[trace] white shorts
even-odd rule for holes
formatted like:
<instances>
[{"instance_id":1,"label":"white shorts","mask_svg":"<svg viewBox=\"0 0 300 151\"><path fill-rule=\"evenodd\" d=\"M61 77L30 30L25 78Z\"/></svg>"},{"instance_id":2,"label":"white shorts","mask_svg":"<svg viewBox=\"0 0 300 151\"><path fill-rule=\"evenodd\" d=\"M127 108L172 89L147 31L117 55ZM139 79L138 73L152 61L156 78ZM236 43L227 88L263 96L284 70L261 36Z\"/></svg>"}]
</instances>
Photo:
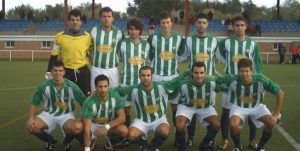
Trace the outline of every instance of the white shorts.
<instances>
[{"instance_id":1,"label":"white shorts","mask_svg":"<svg viewBox=\"0 0 300 151\"><path fill-rule=\"evenodd\" d=\"M169 124L167 120L166 115L163 115L161 118L153 122L149 123L147 123L139 119L134 119L134 120L130 126L130 127L134 127L139 129L140 130L141 130L146 136L149 131L155 132L157 127L162 124L164 124L164 123L169 125Z\"/></svg>"},{"instance_id":2,"label":"white shorts","mask_svg":"<svg viewBox=\"0 0 300 151\"><path fill-rule=\"evenodd\" d=\"M179 76L178 75L178 74L175 75L165 76L154 74L153 75L153 81L159 82L162 81L170 81ZM172 104L178 104L178 97L177 97L173 99L169 99L168 102Z\"/></svg>"},{"instance_id":3,"label":"white shorts","mask_svg":"<svg viewBox=\"0 0 300 151\"><path fill-rule=\"evenodd\" d=\"M64 135L63 125L64 127L65 122L69 120L70 119L74 119L75 121L75 117L73 112L65 114L58 116L54 116L50 114L47 112L44 111L37 116L37 117L41 118L47 125L48 126L48 130L47 128L46 131L47 133L51 133L57 126L61 126L60 127Z\"/></svg>"},{"instance_id":4,"label":"white shorts","mask_svg":"<svg viewBox=\"0 0 300 151\"><path fill-rule=\"evenodd\" d=\"M113 68L105 69L92 66L91 69L91 91L94 91L95 90L95 86L94 81L97 76L103 74L107 76L109 80L110 87L118 87L119 85L119 75L118 68Z\"/></svg>"},{"instance_id":5,"label":"white shorts","mask_svg":"<svg viewBox=\"0 0 300 151\"><path fill-rule=\"evenodd\" d=\"M216 115L217 117L217 113L214 107L212 106L207 107L209 108L198 109L191 107L187 107L186 105L180 104L177 107L176 117L179 116L183 116L187 118L188 118L189 122L188 120L187 125L189 125L191 121L194 114L196 114L198 119L199 123L204 126L208 126L209 124L205 119L210 116Z\"/></svg>"},{"instance_id":6,"label":"white shorts","mask_svg":"<svg viewBox=\"0 0 300 151\"><path fill-rule=\"evenodd\" d=\"M253 122L257 128L262 127L264 124L258 120L261 117L267 115L271 115L271 113L268 108L263 104L261 104L254 108L243 108L236 105L231 105L230 112L230 116L229 114L230 119L233 115L239 116L241 119L242 120L240 128L242 128L244 122L246 117L250 117L250 118Z\"/></svg>"},{"instance_id":7,"label":"white shorts","mask_svg":"<svg viewBox=\"0 0 300 151\"><path fill-rule=\"evenodd\" d=\"M91 139L94 139L98 137L95 135L96 130L100 127L104 127L106 125L104 124L92 123L91 128L91 132L92 136Z\"/></svg>"},{"instance_id":8,"label":"white shorts","mask_svg":"<svg viewBox=\"0 0 300 151\"><path fill-rule=\"evenodd\" d=\"M230 109L231 105L230 100L228 94L228 92L222 92L222 107L226 109Z\"/></svg>"}]
</instances>

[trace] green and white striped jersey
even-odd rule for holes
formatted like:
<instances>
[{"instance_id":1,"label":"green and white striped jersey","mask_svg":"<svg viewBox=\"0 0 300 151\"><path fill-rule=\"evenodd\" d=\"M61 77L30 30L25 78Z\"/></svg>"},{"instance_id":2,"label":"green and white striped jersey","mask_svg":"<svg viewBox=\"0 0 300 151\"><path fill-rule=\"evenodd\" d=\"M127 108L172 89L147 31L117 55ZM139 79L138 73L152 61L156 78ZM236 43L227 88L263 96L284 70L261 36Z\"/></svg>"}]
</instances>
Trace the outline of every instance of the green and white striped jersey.
<instances>
[{"instance_id":1,"label":"green and white striped jersey","mask_svg":"<svg viewBox=\"0 0 300 151\"><path fill-rule=\"evenodd\" d=\"M205 63L206 69L208 75L213 75L216 73L215 68L215 58L216 58L215 54L218 48L218 39L209 34L208 35L204 37L200 37L196 34L191 35L193 36L188 36L186 39L186 52L185 50L187 56L185 56L190 58L190 68L192 67L193 63L201 61L201 62Z\"/></svg>"},{"instance_id":2,"label":"green and white striped jersey","mask_svg":"<svg viewBox=\"0 0 300 151\"><path fill-rule=\"evenodd\" d=\"M198 86L193 83L193 79L191 79L187 80L182 83L181 84L179 88L179 100L178 104L182 104L187 106L199 109L202 108L206 108L210 106L214 106L215 105L216 93L219 90L213 77L206 76L204 80L202 85L200 85Z\"/></svg>"},{"instance_id":3,"label":"green and white striped jersey","mask_svg":"<svg viewBox=\"0 0 300 151\"><path fill-rule=\"evenodd\" d=\"M110 123L113 120L117 117L117 113L119 110L124 108L124 103L116 92L112 92L112 90L109 90L108 99L104 102L103 102L100 100L98 95L94 96L89 96L86 100L83 106L83 109L81 113L84 119L88 119L92 120L93 123L104 124Z\"/></svg>"},{"instance_id":4,"label":"green and white striped jersey","mask_svg":"<svg viewBox=\"0 0 300 151\"><path fill-rule=\"evenodd\" d=\"M261 54L259 47L256 42L254 42L248 35L244 41L239 41L234 35L223 40L220 44L219 51L216 55L220 56L221 60L225 65L225 74L232 74L237 75L238 73L238 69L237 65L238 61L242 58L248 58L252 61L253 65L253 68L255 72L261 73L263 69L263 64Z\"/></svg>"},{"instance_id":5,"label":"green and white striped jersey","mask_svg":"<svg viewBox=\"0 0 300 151\"><path fill-rule=\"evenodd\" d=\"M120 40L124 37L124 35L121 30L115 27L112 27L112 30L108 31L103 30L101 25L98 27L93 27L91 31L91 33L93 40L93 58L92 56L93 61L92 65L96 67L107 69L108 68L113 68L118 66L118 61L119 63L117 52L117 45Z\"/></svg>"},{"instance_id":6,"label":"green and white striped jersey","mask_svg":"<svg viewBox=\"0 0 300 151\"><path fill-rule=\"evenodd\" d=\"M172 92L174 88L170 87L167 87L166 85L156 82L152 82L152 89L149 91L144 90L141 84L140 84L131 90L133 91L127 96L127 101L130 101L135 107L137 118L142 120L147 123L153 122L153 121L157 120L166 114L167 108L168 98L168 94Z\"/></svg>"},{"instance_id":7,"label":"green and white striped jersey","mask_svg":"<svg viewBox=\"0 0 300 151\"><path fill-rule=\"evenodd\" d=\"M149 52L150 47L147 41L141 39L140 43L134 44L136 43L132 42L130 38L126 38L126 39L120 41L118 45L118 51L120 54L120 59L123 63L123 70L121 78L121 83L124 85L131 85L138 84L140 81L138 74L139 74L139 69L146 64L147 60L149 62L148 58Z\"/></svg>"},{"instance_id":8,"label":"green and white striped jersey","mask_svg":"<svg viewBox=\"0 0 300 151\"><path fill-rule=\"evenodd\" d=\"M66 79L63 80L63 87L59 90L55 87L53 78L50 80L46 81L41 84L37 87L37 91L34 94L32 98L31 104L37 106L41 104L43 102L44 107L44 111L55 116L59 116L68 113L73 112L75 109L75 99L82 106L83 103L86 98L86 97L78 86L70 80Z\"/></svg>"},{"instance_id":9,"label":"green and white striped jersey","mask_svg":"<svg viewBox=\"0 0 300 151\"><path fill-rule=\"evenodd\" d=\"M231 103L244 108L253 108L257 106L262 103L264 99L264 95L265 91L267 91L275 95L279 92L280 88L280 86L267 77L260 73L253 73L252 78L252 83L247 85L243 83L238 75L234 76L232 75L228 75L224 77L218 79L217 82L218 84L223 85L222 89L226 91L228 90L228 97Z\"/></svg>"},{"instance_id":10,"label":"green and white striped jersey","mask_svg":"<svg viewBox=\"0 0 300 151\"><path fill-rule=\"evenodd\" d=\"M174 75L178 74L178 62L182 61L185 49L184 48L184 41L182 37L182 36L175 32L173 32L171 36L167 37L164 37L161 32L155 32L155 33L149 36L148 41L150 45L151 50L149 55L150 59L152 62L152 66L154 70L154 74L159 75L165 76Z\"/></svg>"}]
</instances>

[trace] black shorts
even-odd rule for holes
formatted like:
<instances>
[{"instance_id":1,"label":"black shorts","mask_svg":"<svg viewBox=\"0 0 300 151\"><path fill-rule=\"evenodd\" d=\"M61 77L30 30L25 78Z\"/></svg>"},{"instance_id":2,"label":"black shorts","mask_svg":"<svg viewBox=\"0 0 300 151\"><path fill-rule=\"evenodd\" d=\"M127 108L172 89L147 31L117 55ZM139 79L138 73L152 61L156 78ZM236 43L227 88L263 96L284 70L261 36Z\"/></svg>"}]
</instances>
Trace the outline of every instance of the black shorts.
<instances>
[{"instance_id":1,"label":"black shorts","mask_svg":"<svg viewBox=\"0 0 300 151\"><path fill-rule=\"evenodd\" d=\"M88 67L86 66L82 67L78 69L75 69L65 68L66 72L64 77L68 79L77 84L86 96L88 96L90 93L90 71Z\"/></svg>"}]
</instances>

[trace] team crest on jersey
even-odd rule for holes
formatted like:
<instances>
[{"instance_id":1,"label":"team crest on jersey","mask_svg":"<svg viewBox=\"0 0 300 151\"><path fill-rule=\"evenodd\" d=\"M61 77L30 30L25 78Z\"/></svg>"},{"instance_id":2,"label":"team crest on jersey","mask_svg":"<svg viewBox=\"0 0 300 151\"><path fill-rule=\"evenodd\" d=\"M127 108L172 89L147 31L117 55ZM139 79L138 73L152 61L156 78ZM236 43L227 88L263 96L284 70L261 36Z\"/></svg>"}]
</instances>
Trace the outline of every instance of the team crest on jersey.
<instances>
[{"instance_id":1,"label":"team crest on jersey","mask_svg":"<svg viewBox=\"0 0 300 151\"><path fill-rule=\"evenodd\" d=\"M66 102L56 101L55 106L60 109L65 110L67 110L68 106L68 104Z\"/></svg>"},{"instance_id":2,"label":"team crest on jersey","mask_svg":"<svg viewBox=\"0 0 300 151\"><path fill-rule=\"evenodd\" d=\"M240 97L241 102L244 103L251 103L255 101L252 97L244 96L242 97Z\"/></svg>"},{"instance_id":3,"label":"team crest on jersey","mask_svg":"<svg viewBox=\"0 0 300 151\"><path fill-rule=\"evenodd\" d=\"M207 61L211 58L210 57L207 53L198 53L194 56L196 57L194 57L197 62L200 61L205 62L203 61Z\"/></svg>"},{"instance_id":4,"label":"team crest on jersey","mask_svg":"<svg viewBox=\"0 0 300 151\"><path fill-rule=\"evenodd\" d=\"M233 62L236 63L241 59L246 58L248 58L244 55L234 55L232 59Z\"/></svg>"},{"instance_id":5,"label":"team crest on jersey","mask_svg":"<svg viewBox=\"0 0 300 151\"><path fill-rule=\"evenodd\" d=\"M199 107L197 106L202 106L207 104L209 102L205 99L193 99L192 102L193 105Z\"/></svg>"},{"instance_id":6,"label":"team crest on jersey","mask_svg":"<svg viewBox=\"0 0 300 151\"><path fill-rule=\"evenodd\" d=\"M148 113L153 113L158 111L159 107L159 105L157 104L151 104L153 105L148 105L144 107L144 111Z\"/></svg>"},{"instance_id":7,"label":"team crest on jersey","mask_svg":"<svg viewBox=\"0 0 300 151\"><path fill-rule=\"evenodd\" d=\"M170 60L172 60L175 56L173 52L165 51L161 53L160 54L160 58L167 61Z\"/></svg>"},{"instance_id":8,"label":"team crest on jersey","mask_svg":"<svg viewBox=\"0 0 300 151\"><path fill-rule=\"evenodd\" d=\"M100 46L99 44L98 51L101 53L108 53L112 52L113 48L109 45L101 44Z\"/></svg>"},{"instance_id":9,"label":"team crest on jersey","mask_svg":"<svg viewBox=\"0 0 300 151\"><path fill-rule=\"evenodd\" d=\"M100 124L104 124L108 122L109 122L110 119L106 117L97 117L99 118L94 118L94 120L95 122Z\"/></svg>"},{"instance_id":10,"label":"team crest on jersey","mask_svg":"<svg viewBox=\"0 0 300 151\"><path fill-rule=\"evenodd\" d=\"M129 63L135 65L139 65L143 63L144 61L145 60L141 57L137 56L133 56L129 58L128 61Z\"/></svg>"}]
</instances>

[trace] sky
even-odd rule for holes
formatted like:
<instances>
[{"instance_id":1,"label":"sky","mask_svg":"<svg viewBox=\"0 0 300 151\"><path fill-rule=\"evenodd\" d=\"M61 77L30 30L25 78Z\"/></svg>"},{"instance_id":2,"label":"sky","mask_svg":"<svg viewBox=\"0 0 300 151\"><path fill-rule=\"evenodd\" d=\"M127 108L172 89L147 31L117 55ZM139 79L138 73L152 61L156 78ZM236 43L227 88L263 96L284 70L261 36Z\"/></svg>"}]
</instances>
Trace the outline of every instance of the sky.
<instances>
[{"instance_id":1,"label":"sky","mask_svg":"<svg viewBox=\"0 0 300 151\"><path fill-rule=\"evenodd\" d=\"M44 9L46 4L54 5L57 3L62 3L65 1L63 0L5 0L6 2L6 8L5 6L6 11L22 4L26 4L25 5L29 4L34 8L40 8ZM117 11L126 12L127 4L129 2L133 2L133 0L95 0L95 3L102 3L102 6L107 6L111 7L114 11ZM277 2L277 0L252 0L253 3L259 6L264 6L262 5L269 7L275 6ZM81 3L88 2L92 2L92 0L68 0L69 5L70 5L74 7L80 5ZM2 2L0 2L0 11L2 8ZM249 0L240 0L242 2L247 1ZM284 1L286 0L281 0L281 5ZM223 0L219 0L221 1Z\"/></svg>"}]
</instances>

